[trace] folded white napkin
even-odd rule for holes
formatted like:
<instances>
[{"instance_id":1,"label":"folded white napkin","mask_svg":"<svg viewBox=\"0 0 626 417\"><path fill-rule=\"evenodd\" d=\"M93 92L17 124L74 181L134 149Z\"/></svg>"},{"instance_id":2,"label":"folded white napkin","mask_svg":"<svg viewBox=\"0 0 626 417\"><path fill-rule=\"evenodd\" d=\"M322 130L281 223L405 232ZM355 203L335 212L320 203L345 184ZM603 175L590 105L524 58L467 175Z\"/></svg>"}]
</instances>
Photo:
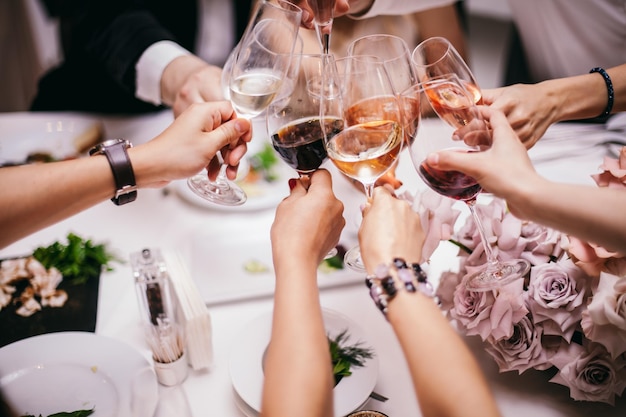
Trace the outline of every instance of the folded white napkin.
<instances>
[{"instance_id":1,"label":"folded white napkin","mask_svg":"<svg viewBox=\"0 0 626 417\"><path fill-rule=\"evenodd\" d=\"M172 251L163 251L163 256L177 300L178 310L178 319L184 330L186 350L189 363L194 370L210 368L213 362L212 329L210 314L190 273L180 254Z\"/></svg>"}]
</instances>

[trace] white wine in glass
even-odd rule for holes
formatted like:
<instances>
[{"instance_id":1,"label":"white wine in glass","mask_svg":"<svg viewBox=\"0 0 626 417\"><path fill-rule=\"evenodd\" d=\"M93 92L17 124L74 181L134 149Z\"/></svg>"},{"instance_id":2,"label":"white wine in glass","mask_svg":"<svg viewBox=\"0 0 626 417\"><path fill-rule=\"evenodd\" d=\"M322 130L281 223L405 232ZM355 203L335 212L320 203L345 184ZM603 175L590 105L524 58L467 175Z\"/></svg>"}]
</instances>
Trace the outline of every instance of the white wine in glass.
<instances>
[{"instance_id":1,"label":"white wine in glass","mask_svg":"<svg viewBox=\"0 0 626 417\"><path fill-rule=\"evenodd\" d=\"M246 38L242 39L232 60L229 77L227 78L229 95L233 107L239 117L253 118L263 112L275 98L283 80L288 71L294 46L298 38L297 29L290 22L283 19L268 18L259 20L251 29ZM187 183L196 194L208 200L219 204L235 206L243 204L247 199L245 192L237 185L226 178L226 164L223 163L221 167L216 181L210 181L206 175L200 174L190 178Z\"/></svg>"}]
</instances>

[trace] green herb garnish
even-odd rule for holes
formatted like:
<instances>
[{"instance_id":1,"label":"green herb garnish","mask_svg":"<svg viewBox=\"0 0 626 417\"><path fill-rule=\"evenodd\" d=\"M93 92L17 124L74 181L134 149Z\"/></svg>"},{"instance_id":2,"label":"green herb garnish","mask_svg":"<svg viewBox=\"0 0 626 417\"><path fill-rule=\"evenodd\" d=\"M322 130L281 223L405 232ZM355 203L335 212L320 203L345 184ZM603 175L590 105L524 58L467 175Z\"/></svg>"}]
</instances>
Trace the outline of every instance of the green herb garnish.
<instances>
[{"instance_id":1,"label":"green herb garnish","mask_svg":"<svg viewBox=\"0 0 626 417\"><path fill-rule=\"evenodd\" d=\"M265 143L263 149L253 155L248 159L252 170L261 176L265 181L270 182L274 181L278 179L278 175L275 173L274 168L278 160L272 145Z\"/></svg>"},{"instance_id":2,"label":"green herb garnish","mask_svg":"<svg viewBox=\"0 0 626 417\"><path fill-rule=\"evenodd\" d=\"M371 359L374 355L373 350L362 346L362 341L350 346L343 346L349 338L347 328L337 335L334 339L328 338L334 377L335 381L335 385L339 383L343 377L352 375L351 367L362 367L367 359Z\"/></svg>"},{"instance_id":3,"label":"green herb garnish","mask_svg":"<svg viewBox=\"0 0 626 417\"><path fill-rule=\"evenodd\" d=\"M46 417L86 417L94 413L95 408L91 408L93 409L85 410L79 410L72 412L61 412L52 414ZM25 415L21 417L35 417L37 416L31 415ZM43 417L40 413L37 417Z\"/></svg>"},{"instance_id":4,"label":"green herb garnish","mask_svg":"<svg viewBox=\"0 0 626 417\"><path fill-rule=\"evenodd\" d=\"M327 258L322 261L318 267L319 270L324 273L330 273L335 271L344 269L344 257L346 250L342 245L336 245L337 253L335 256Z\"/></svg>"},{"instance_id":5,"label":"green herb garnish","mask_svg":"<svg viewBox=\"0 0 626 417\"><path fill-rule=\"evenodd\" d=\"M46 247L40 247L34 250L33 256L46 268L56 267L61 272L64 280L72 284L81 284L86 282L90 279L99 276L102 270L112 271L111 262L123 262L110 252L108 252L104 244L95 245L89 240L85 240L71 232L67 237L68 244L64 244L58 241Z\"/></svg>"}]
</instances>

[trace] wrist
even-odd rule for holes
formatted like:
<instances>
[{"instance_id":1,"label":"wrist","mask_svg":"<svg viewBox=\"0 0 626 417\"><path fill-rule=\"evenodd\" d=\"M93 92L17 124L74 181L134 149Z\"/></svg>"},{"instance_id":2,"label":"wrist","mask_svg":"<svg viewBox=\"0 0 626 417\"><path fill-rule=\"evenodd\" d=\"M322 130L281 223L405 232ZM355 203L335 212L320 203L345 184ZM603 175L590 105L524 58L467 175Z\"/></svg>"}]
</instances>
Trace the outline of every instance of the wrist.
<instances>
[{"instance_id":1,"label":"wrist","mask_svg":"<svg viewBox=\"0 0 626 417\"><path fill-rule=\"evenodd\" d=\"M389 304L394 300L400 291L404 291L408 293L419 293L429 298L434 298L438 304L438 301L435 296L435 292L433 287L429 281L427 275L418 263L407 264L402 258L394 258L390 264L381 264L376 267L374 274L367 275L365 282L370 292L370 296L380 311L387 317L387 312Z\"/></svg>"},{"instance_id":2,"label":"wrist","mask_svg":"<svg viewBox=\"0 0 626 417\"><path fill-rule=\"evenodd\" d=\"M209 65L199 58L193 55L184 55L176 58L169 63L164 69L160 83L161 93L161 99L163 103L171 107L174 103L178 94L185 83L193 74L200 71Z\"/></svg>"}]
</instances>

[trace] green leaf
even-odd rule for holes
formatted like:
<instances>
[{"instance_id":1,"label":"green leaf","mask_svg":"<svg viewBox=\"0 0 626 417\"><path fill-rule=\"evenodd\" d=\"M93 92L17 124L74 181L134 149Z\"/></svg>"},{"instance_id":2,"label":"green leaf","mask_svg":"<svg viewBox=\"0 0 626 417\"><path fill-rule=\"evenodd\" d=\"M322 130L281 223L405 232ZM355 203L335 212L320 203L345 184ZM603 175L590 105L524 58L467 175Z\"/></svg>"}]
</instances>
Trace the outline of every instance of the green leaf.
<instances>
[{"instance_id":1,"label":"green leaf","mask_svg":"<svg viewBox=\"0 0 626 417\"><path fill-rule=\"evenodd\" d=\"M109 252L104 244L95 245L90 240L86 240L70 232L67 237L67 245L57 241L46 247L37 247L32 255L46 268L56 267L62 273L64 281L74 284L81 284L86 282L90 279L97 277L103 269L107 271L112 271L111 262L124 262L113 254Z\"/></svg>"},{"instance_id":2,"label":"green leaf","mask_svg":"<svg viewBox=\"0 0 626 417\"><path fill-rule=\"evenodd\" d=\"M372 358L374 354L371 348L362 347L362 342L358 342L352 345L343 345L349 340L348 330L345 329L332 339L328 336L329 347L333 369L333 373L336 384L343 378L352 374L351 367L360 367L364 365L367 359Z\"/></svg>"}]
</instances>

